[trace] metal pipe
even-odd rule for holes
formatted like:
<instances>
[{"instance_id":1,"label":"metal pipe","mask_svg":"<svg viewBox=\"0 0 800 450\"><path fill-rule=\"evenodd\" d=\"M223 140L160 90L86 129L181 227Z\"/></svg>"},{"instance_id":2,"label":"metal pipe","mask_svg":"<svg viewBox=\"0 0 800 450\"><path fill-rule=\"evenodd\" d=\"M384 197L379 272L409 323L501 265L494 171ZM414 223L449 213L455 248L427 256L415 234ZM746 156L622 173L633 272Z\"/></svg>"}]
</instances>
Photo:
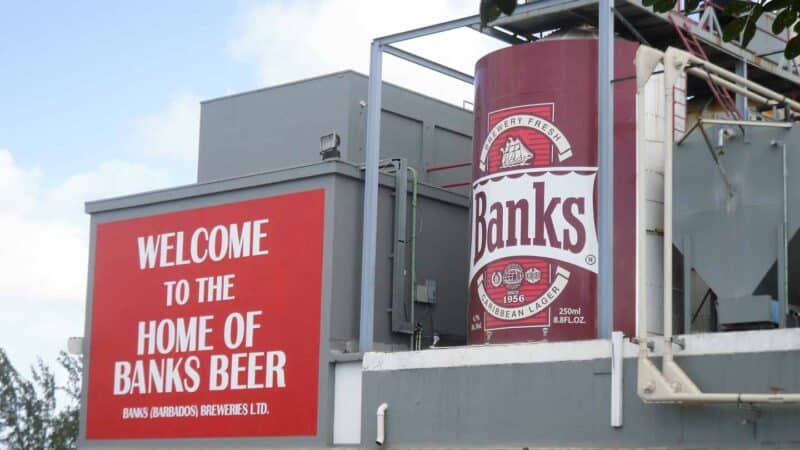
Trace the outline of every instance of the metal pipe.
<instances>
[{"instance_id":1,"label":"metal pipe","mask_svg":"<svg viewBox=\"0 0 800 450\"><path fill-rule=\"evenodd\" d=\"M789 122L756 121L746 121L721 119L702 118L698 120L704 124L719 125L728 125L749 126L760 127L783 128L790 128L794 125Z\"/></svg>"},{"instance_id":2,"label":"metal pipe","mask_svg":"<svg viewBox=\"0 0 800 450\"><path fill-rule=\"evenodd\" d=\"M416 293L416 235L417 223L416 219L417 207L417 197L418 173L416 169L412 167L407 167L408 172L412 174L412 219L411 224L412 228L411 235L411 288L410 323L412 332L411 335L410 350L414 348L415 313Z\"/></svg>"},{"instance_id":3,"label":"metal pipe","mask_svg":"<svg viewBox=\"0 0 800 450\"><path fill-rule=\"evenodd\" d=\"M723 68L703 59L697 57L685 51L670 47L668 50L682 55L694 64L702 66L708 70L717 74L734 82L742 85L766 97L776 100L780 103L785 103L797 111L800 111L800 103L772 90L762 86L745 78L732 73Z\"/></svg>"},{"instance_id":4,"label":"metal pipe","mask_svg":"<svg viewBox=\"0 0 800 450\"><path fill-rule=\"evenodd\" d=\"M737 110L741 112L743 116L742 118L746 120L750 118L748 102L748 97L741 93L737 93L735 100ZM745 60L740 59L735 62L735 70L736 74L744 78L748 79L748 66Z\"/></svg>"},{"instance_id":5,"label":"metal pipe","mask_svg":"<svg viewBox=\"0 0 800 450\"><path fill-rule=\"evenodd\" d=\"M663 233L663 288L664 320L663 324L664 342L663 360L665 365L673 359L671 342L672 338L672 324L673 320L672 313L672 255L673 235L672 222L673 206L672 202L673 182L672 176L673 172L673 154L672 150L673 142L673 87L683 67L676 67L676 62L671 53L674 49L670 47L665 54L664 59L665 72L664 77L664 93L665 119L670 125L664 129L663 155L664 161L664 174Z\"/></svg>"},{"instance_id":6,"label":"metal pipe","mask_svg":"<svg viewBox=\"0 0 800 450\"><path fill-rule=\"evenodd\" d=\"M782 142L781 149L782 155L782 197L783 205L782 216L783 222L780 230L781 234L780 250L783 261L782 267L778 266L779 274L778 279L780 282L779 290L782 294L779 299L779 324L781 328L786 328L786 318L788 311L788 250L788 197L787 184L788 172L786 156L786 143Z\"/></svg>"},{"instance_id":7,"label":"metal pipe","mask_svg":"<svg viewBox=\"0 0 800 450\"><path fill-rule=\"evenodd\" d=\"M377 420L376 429L376 439L375 441L377 445L382 446L385 442L385 418L388 407L388 403L383 403L377 408L376 415Z\"/></svg>"},{"instance_id":8,"label":"metal pipe","mask_svg":"<svg viewBox=\"0 0 800 450\"><path fill-rule=\"evenodd\" d=\"M629 32L635 36L640 43L649 46L651 45L638 30L637 28L630 23L624 15L614 8L613 11L615 16L626 28Z\"/></svg>"},{"instance_id":9,"label":"metal pipe","mask_svg":"<svg viewBox=\"0 0 800 450\"><path fill-rule=\"evenodd\" d=\"M649 397L645 402L652 403L671 403L694 404L721 403L735 403L740 404L763 403L773 403L777 404L786 403L800 403L800 394L758 394L736 393L711 393L689 394L679 394L659 395Z\"/></svg>"},{"instance_id":10,"label":"metal pipe","mask_svg":"<svg viewBox=\"0 0 800 450\"><path fill-rule=\"evenodd\" d=\"M728 197L731 198L735 195L735 190L726 171L713 147L712 143L703 125L705 121L702 119L698 119L698 128L699 128L711 157L715 164L726 186L728 193Z\"/></svg>"},{"instance_id":11,"label":"metal pipe","mask_svg":"<svg viewBox=\"0 0 800 450\"><path fill-rule=\"evenodd\" d=\"M612 332L611 343L612 362L611 369L611 413L610 426L617 428L622 427L623 423L623 377L624 349L623 334L620 330Z\"/></svg>"},{"instance_id":12,"label":"metal pipe","mask_svg":"<svg viewBox=\"0 0 800 450\"><path fill-rule=\"evenodd\" d=\"M378 186L380 150L380 131L382 83L382 44L378 41L373 41L371 46L370 71L368 86L367 120L366 143L362 242L362 250L359 335L359 351L363 353L372 350L373 342L376 249L377 233Z\"/></svg>"},{"instance_id":13,"label":"metal pipe","mask_svg":"<svg viewBox=\"0 0 800 450\"><path fill-rule=\"evenodd\" d=\"M382 44L390 44L404 41L426 36L464 27L468 27L472 25L480 25L480 16L474 15L419 28L377 38L374 42L378 42Z\"/></svg>"},{"instance_id":14,"label":"metal pipe","mask_svg":"<svg viewBox=\"0 0 800 450\"><path fill-rule=\"evenodd\" d=\"M614 17L612 0L598 0L598 26L599 30L598 49L598 171L599 210L598 231L599 244L598 267L598 334L600 338L610 339L613 329L614 299L614 287L613 283L614 267L614 205L613 201L614 189L614 156L613 152L614 140L614 103L612 82L614 75Z\"/></svg>"},{"instance_id":15,"label":"metal pipe","mask_svg":"<svg viewBox=\"0 0 800 450\"><path fill-rule=\"evenodd\" d=\"M637 51L635 59L637 70L636 112L637 116L636 137L636 243L635 251L636 267L640 268L636 278L636 306L637 332L640 357L646 358L648 353L647 343L648 337L647 310L647 271L641 269L646 261L646 216L646 210L647 206L645 177L646 173L645 154L646 137L643 126L646 120L645 107L645 97L644 88L651 75L640 68L645 65L644 61L645 57L644 53L649 47L640 46Z\"/></svg>"},{"instance_id":16,"label":"metal pipe","mask_svg":"<svg viewBox=\"0 0 800 450\"><path fill-rule=\"evenodd\" d=\"M683 329L684 334L691 334L692 322L691 320L692 312L691 296L692 292L692 266L693 262L692 241L689 235L685 235L683 242L684 255L683 262L683 319L684 324Z\"/></svg>"},{"instance_id":17,"label":"metal pipe","mask_svg":"<svg viewBox=\"0 0 800 450\"><path fill-rule=\"evenodd\" d=\"M776 265L777 275L777 282L778 312L778 324L779 328L785 328L786 324L786 312L788 309L788 302L786 302L788 289L787 288L787 278L786 274L787 256L785 251L786 247L786 231L785 224L781 223L778 227L777 232L777 261Z\"/></svg>"},{"instance_id":18,"label":"metal pipe","mask_svg":"<svg viewBox=\"0 0 800 450\"><path fill-rule=\"evenodd\" d=\"M391 161L391 166L394 171L395 182L394 197L394 222L392 254L392 288L391 311L391 328L393 332L404 332L414 327L408 321L408 310L406 306L406 282L407 278L406 261L407 231L407 182L408 166L406 158L396 158Z\"/></svg>"},{"instance_id":19,"label":"metal pipe","mask_svg":"<svg viewBox=\"0 0 800 450\"><path fill-rule=\"evenodd\" d=\"M686 72L706 80L710 80L725 87L725 88L745 97L758 102L763 106L774 106L778 104L777 100L771 100L758 94L749 91L742 87L713 74L710 74L703 70L696 68L689 68Z\"/></svg>"},{"instance_id":20,"label":"metal pipe","mask_svg":"<svg viewBox=\"0 0 800 450\"><path fill-rule=\"evenodd\" d=\"M473 76L412 53L390 45L384 45L383 49L385 53L387 53L410 62L451 77L469 84L474 84L474 78Z\"/></svg>"}]
</instances>

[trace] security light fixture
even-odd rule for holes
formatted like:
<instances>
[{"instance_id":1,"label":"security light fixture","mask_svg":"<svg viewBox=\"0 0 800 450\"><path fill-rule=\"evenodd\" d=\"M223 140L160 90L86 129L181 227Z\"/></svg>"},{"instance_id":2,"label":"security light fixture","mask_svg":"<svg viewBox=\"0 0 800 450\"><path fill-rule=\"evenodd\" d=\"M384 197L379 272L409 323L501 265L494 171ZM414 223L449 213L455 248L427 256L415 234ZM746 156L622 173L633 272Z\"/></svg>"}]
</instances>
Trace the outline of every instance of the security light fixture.
<instances>
[{"instance_id":1,"label":"security light fixture","mask_svg":"<svg viewBox=\"0 0 800 450\"><path fill-rule=\"evenodd\" d=\"M342 157L338 148L340 144L340 136L335 132L331 133L327 134L320 137L320 145L321 149L320 153L323 160Z\"/></svg>"}]
</instances>

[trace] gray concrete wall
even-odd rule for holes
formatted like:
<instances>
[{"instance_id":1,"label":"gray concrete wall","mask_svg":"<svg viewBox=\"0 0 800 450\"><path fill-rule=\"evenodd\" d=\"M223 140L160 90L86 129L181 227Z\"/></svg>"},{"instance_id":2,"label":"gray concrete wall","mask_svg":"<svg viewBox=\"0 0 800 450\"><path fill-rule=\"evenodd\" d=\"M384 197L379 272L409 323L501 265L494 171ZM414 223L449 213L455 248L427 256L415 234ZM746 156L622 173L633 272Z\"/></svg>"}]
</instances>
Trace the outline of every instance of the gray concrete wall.
<instances>
[{"instance_id":1,"label":"gray concrete wall","mask_svg":"<svg viewBox=\"0 0 800 450\"><path fill-rule=\"evenodd\" d=\"M626 358L624 365L624 426L618 429L610 428L610 359L383 371L366 371L363 378L362 445L375 448L375 413L379 403L388 402L386 446L390 448L784 448L800 448L800 409L795 406L689 406L644 404L636 394L636 358ZM800 391L800 351L692 356L675 358L701 388L713 386L713 392L770 392L772 385L790 393Z\"/></svg>"}]
</instances>

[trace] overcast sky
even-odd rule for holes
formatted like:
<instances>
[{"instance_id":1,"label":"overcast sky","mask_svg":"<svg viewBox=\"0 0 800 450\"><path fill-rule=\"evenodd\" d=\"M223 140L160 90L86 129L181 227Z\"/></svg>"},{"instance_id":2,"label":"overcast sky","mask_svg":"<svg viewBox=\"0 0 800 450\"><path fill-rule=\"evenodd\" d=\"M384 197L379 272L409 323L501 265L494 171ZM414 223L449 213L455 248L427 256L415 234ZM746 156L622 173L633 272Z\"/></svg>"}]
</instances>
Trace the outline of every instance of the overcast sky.
<instances>
[{"instance_id":1,"label":"overcast sky","mask_svg":"<svg viewBox=\"0 0 800 450\"><path fill-rule=\"evenodd\" d=\"M84 201L195 182L200 100L345 69L367 72L370 38L477 13L478 0L353 0L240 2L210 1L162 1L111 2L98 0L69 2L5 1L0 16L0 346L6 349L16 366L26 371L39 355L51 364L69 336L83 335L88 242L88 218L83 212ZM472 31L461 30L408 43L401 46L471 73L476 59L500 44ZM460 105L473 96L471 86L433 74L387 56L384 63L385 79Z\"/></svg>"}]
</instances>

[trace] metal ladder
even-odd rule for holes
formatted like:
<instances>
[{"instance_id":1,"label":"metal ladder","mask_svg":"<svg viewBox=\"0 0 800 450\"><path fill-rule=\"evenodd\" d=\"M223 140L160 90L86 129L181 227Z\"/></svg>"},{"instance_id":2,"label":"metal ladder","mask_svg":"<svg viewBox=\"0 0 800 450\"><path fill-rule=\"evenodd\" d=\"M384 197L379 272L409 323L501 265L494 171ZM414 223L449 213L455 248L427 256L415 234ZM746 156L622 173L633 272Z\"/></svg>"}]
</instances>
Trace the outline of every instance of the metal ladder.
<instances>
[{"instance_id":1,"label":"metal ladder","mask_svg":"<svg viewBox=\"0 0 800 450\"><path fill-rule=\"evenodd\" d=\"M708 61L709 60L701 44L697 39L694 33L690 29L686 21L679 19L682 22L677 24L673 14L669 14L668 17L684 45L685 49L691 54L696 57ZM742 116L737 107L735 101L727 89L712 82L710 74L706 81L709 88L717 102L725 111L732 120L741 120Z\"/></svg>"}]
</instances>

